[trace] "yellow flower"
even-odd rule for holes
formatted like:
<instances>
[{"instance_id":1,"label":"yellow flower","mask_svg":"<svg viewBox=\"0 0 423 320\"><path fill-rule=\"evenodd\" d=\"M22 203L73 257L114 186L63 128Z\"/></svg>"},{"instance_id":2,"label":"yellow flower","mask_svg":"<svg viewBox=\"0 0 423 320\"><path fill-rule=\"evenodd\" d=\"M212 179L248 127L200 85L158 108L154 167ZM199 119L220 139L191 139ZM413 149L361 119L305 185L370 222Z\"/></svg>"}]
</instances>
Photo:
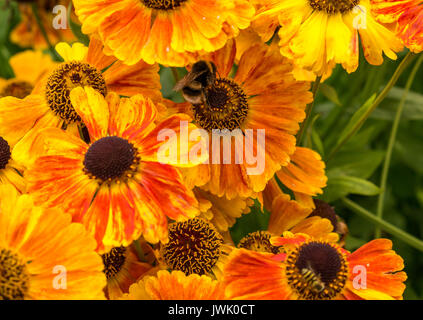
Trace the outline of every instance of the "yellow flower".
<instances>
[{"instance_id":1,"label":"yellow flower","mask_svg":"<svg viewBox=\"0 0 423 320\"><path fill-rule=\"evenodd\" d=\"M10 79L6 79L0 78L0 98L9 96L22 99L29 95L38 81L49 72L57 65L48 54L44 54L40 51L27 50L19 53L11 57L9 62L14 73L14 77Z\"/></svg>"},{"instance_id":2,"label":"yellow flower","mask_svg":"<svg viewBox=\"0 0 423 320\"><path fill-rule=\"evenodd\" d=\"M222 300L225 298L224 293L224 288L222 283L207 276L201 276L196 274L186 275L180 271L174 271L170 272L162 270L158 272L156 277L150 276L144 277L137 283L132 285L129 290L129 294L122 295L122 300Z\"/></svg>"},{"instance_id":3,"label":"yellow flower","mask_svg":"<svg viewBox=\"0 0 423 320\"><path fill-rule=\"evenodd\" d=\"M157 62L164 65L183 66L193 61L196 53L203 51L211 52L223 47L228 39L237 35L240 29L244 29L248 27L255 11L253 6L246 0L177 0L173 1L161 0L125 0L121 1L111 0L74 0L75 11L82 23L82 31L87 34L98 33L105 44L106 53L113 55L131 65L143 60L149 63Z\"/></svg>"},{"instance_id":4,"label":"yellow flower","mask_svg":"<svg viewBox=\"0 0 423 320\"><path fill-rule=\"evenodd\" d=\"M59 299L104 299L103 289L106 284L106 277L102 271L103 265L100 257L95 251L96 243L81 224L71 223L71 217L57 209L46 209L34 206L30 195L20 195L11 185L0 185L0 300L5 299Z\"/></svg>"},{"instance_id":5,"label":"yellow flower","mask_svg":"<svg viewBox=\"0 0 423 320\"><path fill-rule=\"evenodd\" d=\"M383 62L382 52L391 59L398 58L395 53L401 51L403 47L400 41L393 32L377 21L373 11L375 2L368 0L284 0L279 1L267 0L264 5L257 13L253 26L265 41L269 40L278 26L280 26L279 33L281 54L294 60L295 64L320 76L331 71L336 64L341 64L349 72L355 71L358 65L359 49L359 34L362 44L365 58L370 64L379 65Z\"/></svg>"}]
</instances>

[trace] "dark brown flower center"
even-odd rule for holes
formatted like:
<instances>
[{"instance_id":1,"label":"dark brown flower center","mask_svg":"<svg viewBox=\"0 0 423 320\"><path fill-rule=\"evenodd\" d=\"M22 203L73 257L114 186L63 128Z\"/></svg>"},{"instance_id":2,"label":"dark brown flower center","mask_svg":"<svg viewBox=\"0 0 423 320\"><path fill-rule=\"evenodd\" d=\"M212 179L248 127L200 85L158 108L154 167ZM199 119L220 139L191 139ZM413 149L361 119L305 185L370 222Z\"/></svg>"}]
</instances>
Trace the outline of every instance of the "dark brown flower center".
<instances>
[{"instance_id":1,"label":"dark brown flower center","mask_svg":"<svg viewBox=\"0 0 423 320\"><path fill-rule=\"evenodd\" d=\"M0 170L5 168L11 158L11 152L10 147L7 141L0 137Z\"/></svg>"},{"instance_id":2,"label":"dark brown flower center","mask_svg":"<svg viewBox=\"0 0 423 320\"><path fill-rule=\"evenodd\" d=\"M131 176L131 172L135 172L139 163L139 158L135 147L125 139L114 136L110 136L99 139L90 146L85 155L84 162L84 170L90 177L101 180L103 182L108 181L110 182L116 179L127 178Z\"/></svg>"},{"instance_id":3,"label":"dark brown flower center","mask_svg":"<svg viewBox=\"0 0 423 320\"><path fill-rule=\"evenodd\" d=\"M116 247L111 249L111 251L105 254L101 255L103 261L104 267L104 272L107 278L108 279L112 278L118 273L119 273L123 266L125 262L126 258L126 248L122 246L120 247Z\"/></svg>"},{"instance_id":4,"label":"dark brown flower center","mask_svg":"<svg viewBox=\"0 0 423 320\"><path fill-rule=\"evenodd\" d=\"M80 122L81 119L70 102L70 93L72 89L81 86L90 86L106 97L107 90L105 81L100 71L86 63L73 61L62 65L52 73L48 80L46 88L46 97L48 105L53 112L63 120L68 123Z\"/></svg>"},{"instance_id":5,"label":"dark brown flower center","mask_svg":"<svg viewBox=\"0 0 423 320\"><path fill-rule=\"evenodd\" d=\"M172 10L179 7L185 2L188 0L141 0L142 3L147 7L152 9L163 10Z\"/></svg>"},{"instance_id":6,"label":"dark brown flower center","mask_svg":"<svg viewBox=\"0 0 423 320\"><path fill-rule=\"evenodd\" d=\"M0 249L0 300L22 300L26 297L29 287L29 275L26 267L26 263L21 260L18 255L7 249Z\"/></svg>"},{"instance_id":7,"label":"dark brown flower center","mask_svg":"<svg viewBox=\"0 0 423 320\"><path fill-rule=\"evenodd\" d=\"M205 89L205 95L207 100L206 104L193 105L192 108L195 120L202 128L211 132L214 130L233 130L241 128L248 114L248 105L247 96L239 85L230 79L222 78L218 78L214 84Z\"/></svg>"},{"instance_id":8,"label":"dark brown flower center","mask_svg":"<svg viewBox=\"0 0 423 320\"><path fill-rule=\"evenodd\" d=\"M33 85L28 82L24 81L14 80L10 82L2 89L0 93L0 97L12 96L17 98L22 99L26 97L31 93L33 89Z\"/></svg>"},{"instance_id":9,"label":"dark brown flower center","mask_svg":"<svg viewBox=\"0 0 423 320\"><path fill-rule=\"evenodd\" d=\"M324 11L329 14L331 14L342 13L342 14L350 12L353 8L359 4L359 0L308 0L311 7L315 10L320 11Z\"/></svg>"},{"instance_id":10,"label":"dark brown flower center","mask_svg":"<svg viewBox=\"0 0 423 320\"><path fill-rule=\"evenodd\" d=\"M202 219L196 218L187 221L174 223L169 227L169 242L162 247L162 254L165 261L172 270L178 270L182 271L187 275L195 273L201 275L209 273L217 261L220 255L220 248L223 242L223 238L209 223Z\"/></svg>"},{"instance_id":11,"label":"dark brown flower center","mask_svg":"<svg viewBox=\"0 0 423 320\"><path fill-rule=\"evenodd\" d=\"M281 247L276 247L270 243L271 234L266 231L258 231L256 232L250 233L240 240L238 244L238 248L243 248L254 251L261 252L266 252L270 253L277 254L282 252Z\"/></svg>"},{"instance_id":12,"label":"dark brown flower center","mask_svg":"<svg viewBox=\"0 0 423 320\"><path fill-rule=\"evenodd\" d=\"M289 254L286 260L286 273L288 282L301 299L314 300L327 299L331 299L337 296L342 290L346 283L348 272L348 267L345 255L329 243L313 241L303 244Z\"/></svg>"}]
</instances>

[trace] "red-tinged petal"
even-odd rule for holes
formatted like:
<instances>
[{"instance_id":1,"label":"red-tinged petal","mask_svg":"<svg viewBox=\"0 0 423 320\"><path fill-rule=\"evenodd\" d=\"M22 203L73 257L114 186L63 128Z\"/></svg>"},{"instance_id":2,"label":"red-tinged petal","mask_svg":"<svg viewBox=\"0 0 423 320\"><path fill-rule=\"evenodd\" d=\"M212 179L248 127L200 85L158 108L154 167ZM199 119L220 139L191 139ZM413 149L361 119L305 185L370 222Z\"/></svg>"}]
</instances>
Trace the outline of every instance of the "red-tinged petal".
<instances>
[{"instance_id":1,"label":"red-tinged petal","mask_svg":"<svg viewBox=\"0 0 423 320\"><path fill-rule=\"evenodd\" d=\"M106 101L102 94L90 87L77 87L71 91L70 96L73 107L74 106L75 110L81 118L83 122L86 126L89 132L91 139L97 140L107 135L108 131L109 117L109 109Z\"/></svg>"},{"instance_id":2,"label":"red-tinged petal","mask_svg":"<svg viewBox=\"0 0 423 320\"><path fill-rule=\"evenodd\" d=\"M119 136L125 138L131 141L143 140L155 127L155 121L157 117L157 109L151 100L141 95L137 95L131 98L123 98L119 100L118 96L115 94L109 94L108 99L111 117L110 118L110 125L109 134Z\"/></svg>"},{"instance_id":3,"label":"red-tinged petal","mask_svg":"<svg viewBox=\"0 0 423 320\"><path fill-rule=\"evenodd\" d=\"M142 163L142 167L140 173L137 177L139 183L143 188L146 194L161 207L163 212L170 218L174 220L180 220L194 217L199 213L196 208L197 202L192 192L188 190L184 183L180 172L174 167L157 163L150 162Z\"/></svg>"},{"instance_id":4,"label":"red-tinged petal","mask_svg":"<svg viewBox=\"0 0 423 320\"><path fill-rule=\"evenodd\" d=\"M260 253L243 249L236 250L229 256L229 260L225 266L224 273L224 280L226 287L226 296L230 299L255 299L278 300L285 300L289 298L290 294L289 290L286 284L283 266L281 262L272 260L273 255Z\"/></svg>"},{"instance_id":5,"label":"red-tinged petal","mask_svg":"<svg viewBox=\"0 0 423 320\"><path fill-rule=\"evenodd\" d=\"M137 94L141 94L150 98L156 101L160 100L162 96L160 90L161 88L159 70L159 65L155 64L151 65L141 61L132 66L128 66L118 60L108 69L103 74L109 90L124 96L132 96Z\"/></svg>"}]
</instances>

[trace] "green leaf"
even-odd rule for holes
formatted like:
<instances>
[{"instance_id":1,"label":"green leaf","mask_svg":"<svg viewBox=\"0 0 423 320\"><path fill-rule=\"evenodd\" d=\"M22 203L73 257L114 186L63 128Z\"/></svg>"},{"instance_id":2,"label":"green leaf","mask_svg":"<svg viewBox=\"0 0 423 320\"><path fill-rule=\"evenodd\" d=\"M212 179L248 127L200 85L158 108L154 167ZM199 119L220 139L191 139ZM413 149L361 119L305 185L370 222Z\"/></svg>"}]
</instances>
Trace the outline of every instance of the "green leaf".
<instances>
[{"instance_id":1,"label":"green leaf","mask_svg":"<svg viewBox=\"0 0 423 320\"><path fill-rule=\"evenodd\" d=\"M0 47L0 78L4 78L7 79L12 78L14 77L14 73L9 63L9 59L8 57L7 50L4 48Z\"/></svg>"},{"instance_id":2,"label":"green leaf","mask_svg":"<svg viewBox=\"0 0 423 320\"><path fill-rule=\"evenodd\" d=\"M398 137L396 143L394 147L394 152L397 153L406 164L415 171L423 175L423 165L422 167L423 159L423 152L422 143L423 135L418 135L408 132L404 130L399 132Z\"/></svg>"},{"instance_id":3,"label":"green leaf","mask_svg":"<svg viewBox=\"0 0 423 320\"><path fill-rule=\"evenodd\" d=\"M380 189L375 185L371 182L361 178L349 176L337 176L333 177L333 172L327 171L328 181L326 189L325 187L325 192L321 198L327 202L332 202L336 200L349 194L356 194L361 195L372 196L376 195L380 193Z\"/></svg>"},{"instance_id":4,"label":"green leaf","mask_svg":"<svg viewBox=\"0 0 423 320\"><path fill-rule=\"evenodd\" d=\"M404 88L393 87L389 93L382 104L372 113L371 118L384 120L388 120L393 121L399 104L404 92ZM407 95L404 106L404 110L402 114L402 120L423 120L423 94L418 93L409 91Z\"/></svg>"},{"instance_id":5,"label":"green leaf","mask_svg":"<svg viewBox=\"0 0 423 320\"><path fill-rule=\"evenodd\" d=\"M346 249L350 251L353 251L357 249L366 243L367 241L364 240L359 238L354 237L350 235L348 235L346 239Z\"/></svg>"},{"instance_id":6,"label":"green leaf","mask_svg":"<svg viewBox=\"0 0 423 320\"><path fill-rule=\"evenodd\" d=\"M234 226L230 228L230 233L233 240L236 245L243 237L252 232L260 230L267 230L268 225L268 221L270 217L270 214L266 209L264 213L261 209L260 203L256 199L254 204L251 208L251 212L239 218L236 222Z\"/></svg>"},{"instance_id":7,"label":"green leaf","mask_svg":"<svg viewBox=\"0 0 423 320\"><path fill-rule=\"evenodd\" d=\"M376 97L376 94L373 94L364 104L364 105L357 110L352 117L343 131L340 135L338 139L337 144L336 146L340 145L342 141L352 133L356 127L360 128L364 122L366 112L371 108Z\"/></svg>"},{"instance_id":8,"label":"green leaf","mask_svg":"<svg viewBox=\"0 0 423 320\"><path fill-rule=\"evenodd\" d=\"M319 135L315 129L313 128L311 136L311 139L313 147L321 156L324 156L324 148L323 143Z\"/></svg>"},{"instance_id":9,"label":"green leaf","mask_svg":"<svg viewBox=\"0 0 423 320\"><path fill-rule=\"evenodd\" d=\"M319 91L329 100L334 103L338 106L342 106L342 103L341 103L335 88L327 84L323 83L319 85Z\"/></svg>"}]
</instances>

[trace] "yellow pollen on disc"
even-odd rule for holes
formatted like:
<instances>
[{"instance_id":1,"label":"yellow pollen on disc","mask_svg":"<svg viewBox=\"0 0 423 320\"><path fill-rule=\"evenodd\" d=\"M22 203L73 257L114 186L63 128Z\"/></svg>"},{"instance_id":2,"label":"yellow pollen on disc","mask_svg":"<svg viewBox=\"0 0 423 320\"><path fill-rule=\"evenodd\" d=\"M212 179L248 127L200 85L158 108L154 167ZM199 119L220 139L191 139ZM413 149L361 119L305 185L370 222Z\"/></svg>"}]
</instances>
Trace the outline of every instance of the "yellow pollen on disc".
<instances>
[{"instance_id":1,"label":"yellow pollen on disc","mask_svg":"<svg viewBox=\"0 0 423 320\"><path fill-rule=\"evenodd\" d=\"M104 272L108 280L109 279L110 279L117 275L121 270L125 262L126 258L126 248L122 246L123 247L118 247L112 248L110 252L106 253L101 256L103 261L104 267Z\"/></svg>"},{"instance_id":2,"label":"yellow pollen on disc","mask_svg":"<svg viewBox=\"0 0 423 320\"><path fill-rule=\"evenodd\" d=\"M221 252L221 246L223 243L223 238L211 224L202 219L196 218L181 222L177 222L172 224L169 229L169 242L163 246L161 252L164 259L168 266L173 270L179 270L183 272L187 275L195 273L201 275L208 274L216 263L220 256Z\"/></svg>"},{"instance_id":3,"label":"yellow pollen on disc","mask_svg":"<svg viewBox=\"0 0 423 320\"><path fill-rule=\"evenodd\" d=\"M141 4L142 3L147 7L151 9L162 10L171 10L175 9L179 7L185 2L188 0L141 0Z\"/></svg>"},{"instance_id":4,"label":"yellow pollen on disc","mask_svg":"<svg viewBox=\"0 0 423 320\"><path fill-rule=\"evenodd\" d=\"M232 80L224 78L218 78L213 85L206 88L205 91L206 103L192 106L195 122L204 129L210 132L214 130L230 130L241 129L248 114L248 101L247 96L241 87L241 86Z\"/></svg>"},{"instance_id":5,"label":"yellow pollen on disc","mask_svg":"<svg viewBox=\"0 0 423 320\"><path fill-rule=\"evenodd\" d=\"M276 254L280 253L284 250L280 247L275 246L270 243L271 234L266 231L255 231L257 232L250 233L240 240L237 247L259 252L266 252Z\"/></svg>"},{"instance_id":6,"label":"yellow pollen on disc","mask_svg":"<svg viewBox=\"0 0 423 320\"><path fill-rule=\"evenodd\" d=\"M89 64L77 61L71 61L73 62L64 63L51 74L46 85L46 99L49 107L55 114L67 123L81 122L81 119L73 107L70 100L70 94L71 90L77 87L91 86L91 87L99 92L105 97L107 93L107 89L105 81L100 71L90 65Z\"/></svg>"}]
</instances>

